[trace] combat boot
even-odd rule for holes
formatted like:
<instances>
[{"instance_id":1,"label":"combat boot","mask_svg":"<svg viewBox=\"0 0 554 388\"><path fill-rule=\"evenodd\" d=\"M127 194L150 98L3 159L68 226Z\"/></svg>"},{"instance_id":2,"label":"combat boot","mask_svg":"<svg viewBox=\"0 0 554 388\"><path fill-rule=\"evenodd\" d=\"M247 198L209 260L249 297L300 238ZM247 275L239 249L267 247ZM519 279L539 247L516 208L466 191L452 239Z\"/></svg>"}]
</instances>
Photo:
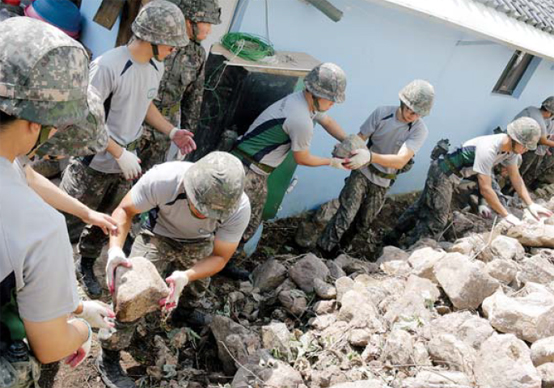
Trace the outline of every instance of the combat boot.
<instances>
[{"instance_id":1,"label":"combat boot","mask_svg":"<svg viewBox=\"0 0 554 388\"><path fill-rule=\"evenodd\" d=\"M109 350L103 348L95 363L99 371L101 379L108 388L136 388L135 382L129 377L126 374L123 370L120 364L120 352Z\"/></svg>"},{"instance_id":2,"label":"combat boot","mask_svg":"<svg viewBox=\"0 0 554 388\"><path fill-rule=\"evenodd\" d=\"M79 268L79 271L85 291L91 298L96 299L100 297L102 293L101 287L94 273L93 269L96 258L81 257Z\"/></svg>"}]
</instances>

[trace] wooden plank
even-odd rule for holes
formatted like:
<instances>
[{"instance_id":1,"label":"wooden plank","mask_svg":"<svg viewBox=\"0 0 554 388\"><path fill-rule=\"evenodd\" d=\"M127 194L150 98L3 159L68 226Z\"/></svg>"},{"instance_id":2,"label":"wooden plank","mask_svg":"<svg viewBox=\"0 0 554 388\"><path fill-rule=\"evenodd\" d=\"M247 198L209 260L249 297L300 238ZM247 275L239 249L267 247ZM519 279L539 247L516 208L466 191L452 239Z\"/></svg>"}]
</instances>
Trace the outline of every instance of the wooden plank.
<instances>
[{"instance_id":1,"label":"wooden plank","mask_svg":"<svg viewBox=\"0 0 554 388\"><path fill-rule=\"evenodd\" d=\"M116 42L116 46L126 45L129 41L132 36L131 26L139 11L142 6L149 2L149 0L127 0L124 5L118 35Z\"/></svg>"},{"instance_id":2,"label":"wooden plank","mask_svg":"<svg viewBox=\"0 0 554 388\"><path fill-rule=\"evenodd\" d=\"M101 25L109 30L111 30L121 11L125 3L125 0L103 0L96 14L93 19L93 21Z\"/></svg>"}]
</instances>

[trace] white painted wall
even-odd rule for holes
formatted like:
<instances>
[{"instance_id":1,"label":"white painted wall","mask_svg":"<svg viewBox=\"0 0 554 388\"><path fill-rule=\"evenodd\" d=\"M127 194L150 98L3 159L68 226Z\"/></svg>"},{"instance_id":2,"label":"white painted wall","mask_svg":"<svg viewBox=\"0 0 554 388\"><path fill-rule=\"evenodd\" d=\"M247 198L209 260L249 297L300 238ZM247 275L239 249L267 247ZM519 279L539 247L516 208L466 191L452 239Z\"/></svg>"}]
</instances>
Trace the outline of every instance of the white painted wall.
<instances>
[{"instance_id":1,"label":"white painted wall","mask_svg":"<svg viewBox=\"0 0 554 388\"><path fill-rule=\"evenodd\" d=\"M425 121L430 129L430 135L425 145L416 157L416 164L410 173L400 176L391 193L405 192L423 188L428 166L430 151L439 139L448 137L454 147L473 137L489 133L497 125L505 126L520 110L529 105L538 105L546 96L554 94L554 63L542 60L519 98L498 95L490 93L512 55L513 50L430 19L372 3L367 0L330 0L345 13L342 20L335 23L309 4L299 0L269 0L269 22L270 36L277 50L304 51L323 61L335 62L343 68L348 76L347 98L344 104L335 106L329 113L350 133L357 133L360 126L374 108L380 105L398 104L398 90L412 79L423 78L431 82L436 88L436 103L432 113ZM285 217L313 207L337 196L343 186L343 181L347 174L327 167L313 168L299 167L297 171L298 183L294 191L285 198L279 217ZM248 0L240 9L241 13L233 26L233 30L265 35L265 0ZM335 141L317 126L312 145L312 152L317 155L328 156Z\"/></svg>"}]
</instances>

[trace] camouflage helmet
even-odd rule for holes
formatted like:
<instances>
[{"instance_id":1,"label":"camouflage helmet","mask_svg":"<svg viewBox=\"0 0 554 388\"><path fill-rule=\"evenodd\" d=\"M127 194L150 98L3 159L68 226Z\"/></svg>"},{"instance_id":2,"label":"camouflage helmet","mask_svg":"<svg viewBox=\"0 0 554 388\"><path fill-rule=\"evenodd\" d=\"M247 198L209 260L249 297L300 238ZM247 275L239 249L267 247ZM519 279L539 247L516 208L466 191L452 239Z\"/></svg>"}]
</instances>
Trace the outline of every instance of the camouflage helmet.
<instances>
[{"instance_id":1,"label":"camouflage helmet","mask_svg":"<svg viewBox=\"0 0 554 388\"><path fill-rule=\"evenodd\" d=\"M430 112L433 104L435 92L433 87L429 82L422 80L414 80L401 89L399 93L399 97L402 103L403 103L415 113L421 116L427 116Z\"/></svg>"},{"instance_id":2,"label":"camouflage helmet","mask_svg":"<svg viewBox=\"0 0 554 388\"><path fill-rule=\"evenodd\" d=\"M16 17L3 21L0 25L0 83L0 109L7 114L39 124L59 127L83 121L88 113L87 103L88 67L88 58L84 48L57 28L38 20L25 17Z\"/></svg>"},{"instance_id":3,"label":"camouflage helmet","mask_svg":"<svg viewBox=\"0 0 554 388\"><path fill-rule=\"evenodd\" d=\"M203 22L216 25L221 23L221 8L219 7L218 0L169 0L178 6L184 14L185 18L195 22Z\"/></svg>"},{"instance_id":4,"label":"camouflage helmet","mask_svg":"<svg viewBox=\"0 0 554 388\"><path fill-rule=\"evenodd\" d=\"M551 113L554 114L554 96L551 96L547 98L542 102L542 107Z\"/></svg>"},{"instance_id":5,"label":"camouflage helmet","mask_svg":"<svg viewBox=\"0 0 554 388\"><path fill-rule=\"evenodd\" d=\"M189 41L186 31L185 19L183 14L176 5L166 0L154 0L145 5L140 11L132 24L131 29L135 36L144 41L157 45L166 45L174 47L183 47L187 45Z\"/></svg>"},{"instance_id":6,"label":"camouflage helmet","mask_svg":"<svg viewBox=\"0 0 554 388\"><path fill-rule=\"evenodd\" d=\"M37 150L37 155L41 156L45 155L58 156L83 156L96 154L105 150L108 143L108 134L105 122L104 106L99 93L92 85L89 85L87 98L88 102L89 113L85 121L76 126L75 124L57 128L58 130L53 137L44 142Z\"/></svg>"},{"instance_id":7,"label":"camouflage helmet","mask_svg":"<svg viewBox=\"0 0 554 388\"><path fill-rule=\"evenodd\" d=\"M188 198L198 211L209 218L221 220L226 219L235 212L240 203L240 199L243 193L245 181L244 167L238 158L228 153L215 151L209 154L192 165L187 171L184 176L184 187Z\"/></svg>"},{"instance_id":8,"label":"camouflage helmet","mask_svg":"<svg viewBox=\"0 0 554 388\"><path fill-rule=\"evenodd\" d=\"M345 101L346 76L343 70L335 64L331 63L322 63L311 70L306 76L304 80L305 87L310 93L319 98L323 98L337 103L341 103Z\"/></svg>"},{"instance_id":9,"label":"camouflage helmet","mask_svg":"<svg viewBox=\"0 0 554 388\"><path fill-rule=\"evenodd\" d=\"M509 124L507 128L507 132L510 137L514 140L522 145L527 149L531 151L535 150L541 136L541 129L538 123L534 119L527 117L521 117L514 121Z\"/></svg>"}]
</instances>

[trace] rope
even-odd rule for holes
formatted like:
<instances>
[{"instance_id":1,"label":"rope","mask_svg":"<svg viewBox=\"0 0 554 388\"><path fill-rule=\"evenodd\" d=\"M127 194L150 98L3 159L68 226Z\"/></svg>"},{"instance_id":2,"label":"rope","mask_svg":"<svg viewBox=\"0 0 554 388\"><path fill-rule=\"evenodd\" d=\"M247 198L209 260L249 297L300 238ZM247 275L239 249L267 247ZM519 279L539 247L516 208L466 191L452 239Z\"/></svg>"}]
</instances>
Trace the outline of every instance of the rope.
<instances>
[{"instance_id":1,"label":"rope","mask_svg":"<svg viewBox=\"0 0 554 388\"><path fill-rule=\"evenodd\" d=\"M238 56L244 59L252 61L258 61L269 56L273 56L275 52L273 46L264 38L252 34L237 32L232 32L222 36L221 43L224 47Z\"/></svg>"}]
</instances>

